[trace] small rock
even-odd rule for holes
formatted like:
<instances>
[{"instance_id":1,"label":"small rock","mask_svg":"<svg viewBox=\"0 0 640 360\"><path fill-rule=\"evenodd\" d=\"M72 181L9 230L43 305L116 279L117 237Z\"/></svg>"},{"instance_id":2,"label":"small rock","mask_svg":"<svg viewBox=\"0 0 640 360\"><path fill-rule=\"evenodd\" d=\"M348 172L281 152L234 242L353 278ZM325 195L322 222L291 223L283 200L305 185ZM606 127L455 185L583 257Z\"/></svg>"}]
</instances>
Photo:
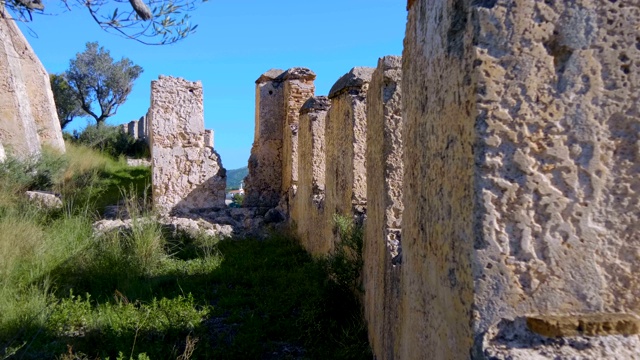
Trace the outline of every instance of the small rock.
<instances>
[{"instance_id":1,"label":"small rock","mask_svg":"<svg viewBox=\"0 0 640 360\"><path fill-rule=\"evenodd\" d=\"M47 209L58 209L62 208L62 202L60 198L56 195L52 193L40 191L27 191L25 194L29 200L37 205L42 208Z\"/></svg>"}]
</instances>

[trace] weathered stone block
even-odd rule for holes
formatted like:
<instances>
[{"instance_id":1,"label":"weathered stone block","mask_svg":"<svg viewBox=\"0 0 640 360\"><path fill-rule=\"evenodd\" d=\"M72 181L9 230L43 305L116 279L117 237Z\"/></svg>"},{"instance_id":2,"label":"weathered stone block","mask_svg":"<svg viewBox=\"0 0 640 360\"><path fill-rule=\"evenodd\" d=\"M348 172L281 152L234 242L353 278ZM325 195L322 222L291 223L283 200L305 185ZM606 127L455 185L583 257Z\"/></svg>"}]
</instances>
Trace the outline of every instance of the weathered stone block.
<instances>
[{"instance_id":1,"label":"weathered stone block","mask_svg":"<svg viewBox=\"0 0 640 360\"><path fill-rule=\"evenodd\" d=\"M331 232L333 218L334 214L361 218L364 214L366 205L366 174L365 163L366 141L366 98L369 85L374 68L356 67L339 79L330 90L331 107L327 114L325 135L326 143L326 190L324 232L323 236L331 243L329 248L333 248L333 241L334 237Z\"/></svg>"},{"instance_id":2,"label":"weathered stone block","mask_svg":"<svg viewBox=\"0 0 640 360\"><path fill-rule=\"evenodd\" d=\"M281 81L276 79L285 71L272 69L260 76L256 81L256 112L254 141L248 163L249 173L244 183L246 194L243 204L248 207L274 207L278 205L280 199L282 184L282 164L283 122L286 117L284 111L284 88Z\"/></svg>"},{"instance_id":3,"label":"weathered stone block","mask_svg":"<svg viewBox=\"0 0 640 360\"><path fill-rule=\"evenodd\" d=\"M635 358L640 351L639 337L614 335L578 340L582 345L572 348L570 342L543 342L534 337L518 319L527 316L570 316L574 314L637 314L640 310L639 256L640 206L636 189L640 188L638 143L640 118L637 109L640 93L634 90L640 72L632 70L640 60L637 31L640 15L635 1L473 1L415 0L410 8L403 57L403 111L406 129L403 229L402 296L398 358L466 359L487 357L520 359L543 358Z\"/></svg>"},{"instance_id":4,"label":"weathered stone block","mask_svg":"<svg viewBox=\"0 0 640 360\"><path fill-rule=\"evenodd\" d=\"M403 206L402 199L403 165L402 161L403 127L401 108L401 56L387 56L380 59L372 77L367 95L367 132L366 165L367 217L365 225L363 257L364 261L363 281L365 290L364 299L364 312L371 346L377 359L393 359L393 350L397 335L398 319L398 311L400 299L401 230Z\"/></svg>"},{"instance_id":5,"label":"weathered stone block","mask_svg":"<svg viewBox=\"0 0 640 360\"><path fill-rule=\"evenodd\" d=\"M147 121L146 116L141 116L143 117L140 117L137 123L138 123L137 132L137 139L146 139L147 137L147 125L148 125Z\"/></svg>"},{"instance_id":6,"label":"weathered stone block","mask_svg":"<svg viewBox=\"0 0 640 360\"><path fill-rule=\"evenodd\" d=\"M315 89L314 82L316 75L310 69L297 67L289 69L278 78L284 83L284 94L285 117L283 131L283 138L282 191L283 197L280 204L281 208L286 212L294 213L293 199L296 193L298 178L298 144L299 122L300 110L302 106L309 98L314 96Z\"/></svg>"},{"instance_id":7,"label":"weathered stone block","mask_svg":"<svg viewBox=\"0 0 640 360\"><path fill-rule=\"evenodd\" d=\"M61 152L65 151L64 143L52 93L48 74L17 26L14 21L5 10L0 20L0 138L6 149L18 156L29 156L39 154L42 146L46 146Z\"/></svg>"},{"instance_id":8,"label":"weathered stone block","mask_svg":"<svg viewBox=\"0 0 640 360\"><path fill-rule=\"evenodd\" d=\"M295 210L291 215L296 224L297 231L303 247L313 255L326 255L330 249L326 247L329 242L322 238L322 232L318 231L318 227L322 227L324 222L325 168L325 119L330 106L330 101L326 96L311 97L305 102L300 110L298 140L298 153L299 157L298 164L298 185L294 205Z\"/></svg>"},{"instance_id":9,"label":"weathered stone block","mask_svg":"<svg viewBox=\"0 0 640 360\"><path fill-rule=\"evenodd\" d=\"M133 120L128 123L128 127L127 132L130 136L137 140L138 138L138 121L134 120Z\"/></svg>"},{"instance_id":10,"label":"weathered stone block","mask_svg":"<svg viewBox=\"0 0 640 360\"><path fill-rule=\"evenodd\" d=\"M154 207L163 214L187 212L193 209L224 207L226 180L226 172L221 163L220 157L212 148L205 146L204 138L205 134L204 127L203 98L202 86L200 82L191 82L178 78L160 76L158 80L152 81L151 88L151 106L148 114L152 163L152 186Z\"/></svg>"}]
</instances>

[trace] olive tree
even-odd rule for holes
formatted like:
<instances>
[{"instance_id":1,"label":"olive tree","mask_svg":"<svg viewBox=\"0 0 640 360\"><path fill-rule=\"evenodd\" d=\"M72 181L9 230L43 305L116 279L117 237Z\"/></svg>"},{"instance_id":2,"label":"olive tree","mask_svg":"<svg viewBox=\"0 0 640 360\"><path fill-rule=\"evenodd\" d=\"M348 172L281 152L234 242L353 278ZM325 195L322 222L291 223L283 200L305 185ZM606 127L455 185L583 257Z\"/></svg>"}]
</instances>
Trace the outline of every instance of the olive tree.
<instances>
[{"instance_id":1,"label":"olive tree","mask_svg":"<svg viewBox=\"0 0 640 360\"><path fill-rule=\"evenodd\" d=\"M186 37L195 31L198 25L191 25L188 12L195 10L198 2L208 0L60 0L60 4L70 10L74 7L84 8L98 25L103 29L149 45L168 44L174 43ZM24 21L33 21L32 13L44 13L45 7L41 0L4 0L4 6L12 13L17 20ZM2 8L0 4L0 16L2 16Z\"/></svg>"},{"instance_id":2,"label":"olive tree","mask_svg":"<svg viewBox=\"0 0 640 360\"><path fill-rule=\"evenodd\" d=\"M50 82L53 94L57 112L61 127L63 130L75 117L83 117L88 115L82 110L80 101L75 92L69 84L66 78L66 74L62 73L63 74L50 74Z\"/></svg>"},{"instance_id":3,"label":"olive tree","mask_svg":"<svg viewBox=\"0 0 640 360\"><path fill-rule=\"evenodd\" d=\"M136 65L129 59L124 57L115 63L107 50L98 46L98 42L88 42L84 52L76 54L75 59L70 60L70 67L65 74L69 85L83 112L95 119L99 127L107 118L116 114L118 107L123 104L131 91L135 80L139 77L143 70L140 66ZM93 107L97 104L97 109Z\"/></svg>"}]
</instances>

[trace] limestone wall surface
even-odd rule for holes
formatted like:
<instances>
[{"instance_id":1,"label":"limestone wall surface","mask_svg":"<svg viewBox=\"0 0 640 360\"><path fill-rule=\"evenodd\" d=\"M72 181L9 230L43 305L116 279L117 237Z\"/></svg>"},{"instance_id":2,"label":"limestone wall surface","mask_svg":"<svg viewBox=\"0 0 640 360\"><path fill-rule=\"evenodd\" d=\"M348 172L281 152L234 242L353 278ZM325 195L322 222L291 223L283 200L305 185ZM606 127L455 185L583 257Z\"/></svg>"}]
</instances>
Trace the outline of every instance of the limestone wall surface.
<instances>
[{"instance_id":1,"label":"limestone wall surface","mask_svg":"<svg viewBox=\"0 0 640 360\"><path fill-rule=\"evenodd\" d=\"M13 20L5 10L0 16L0 120L0 140L7 150L18 156L26 156L35 155L39 153L43 145L61 152L65 151L64 143L50 85L48 74Z\"/></svg>"},{"instance_id":2,"label":"limestone wall surface","mask_svg":"<svg viewBox=\"0 0 640 360\"><path fill-rule=\"evenodd\" d=\"M278 78L283 81L284 89L284 110L285 116L283 128L283 137L282 190L283 197L279 206L286 212L294 213L293 199L295 195L298 181L298 144L299 122L300 110L303 104L310 98L314 96L315 90L314 82L316 75L310 69L297 67L289 69Z\"/></svg>"},{"instance_id":3,"label":"limestone wall surface","mask_svg":"<svg viewBox=\"0 0 640 360\"><path fill-rule=\"evenodd\" d=\"M219 155L210 147L205 145L205 137L202 86L200 82L190 82L180 78L161 76L156 80L151 82L151 106L148 113L152 167L152 184L154 208L164 214L189 212L194 209L225 207L226 172L221 163Z\"/></svg>"},{"instance_id":4,"label":"limestone wall surface","mask_svg":"<svg viewBox=\"0 0 640 360\"><path fill-rule=\"evenodd\" d=\"M371 79L367 96L366 173L367 209L367 217L365 226L363 255L364 263L363 275L364 299L364 312L371 346L377 359L392 359L397 333L400 296L401 231L403 206L402 197L403 168L402 155L403 123L401 109L401 56L387 56L380 59Z\"/></svg>"},{"instance_id":5,"label":"limestone wall surface","mask_svg":"<svg viewBox=\"0 0 640 360\"><path fill-rule=\"evenodd\" d=\"M638 148L639 93L636 89L640 59L637 32L640 15L636 1L603 1L553 2L540 0L512 1L415 0L410 2L403 60L403 112L405 120L405 161L400 322L396 356L403 359L534 358L637 358L640 348L636 326L617 326L622 322L637 324L640 302L638 221L640 205L635 189L640 188ZM585 335L588 328L601 329L594 337L548 338L538 334ZM576 331L566 333L549 330L565 327Z\"/></svg>"},{"instance_id":6,"label":"limestone wall surface","mask_svg":"<svg viewBox=\"0 0 640 360\"><path fill-rule=\"evenodd\" d=\"M324 212L325 182L325 120L331 101L325 96L311 97L305 102L300 110L298 140L298 185L295 200L295 210L292 214L301 243L308 252L315 255L325 255L329 252L328 243L322 236L321 227L325 225Z\"/></svg>"},{"instance_id":7,"label":"limestone wall surface","mask_svg":"<svg viewBox=\"0 0 640 360\"><path fill-rule=\"evenodd\" d=\"M248 163L249 174L245 180L245 197L243 205L249 207L276 207L281 199L282 175L283 122L286 117L284 103L284 87L278 78L285 71L277 69L271 69L259 77L256 81L256 100L254 141Z\"/></svg>"},{"instance_id":8,"label":"limestone wall surface","mask_svg":"<svg viewBox=\"0 0 640 360\"><path fill-rule=\"evenodd\" d=\"M333 238L330 225L333 221L334 214L339 214L345 216L354 216L361 220L366 210L366 174L365 163L366 141L366 98L369 85L374 68L360 67L355 67L339 79L330 90L329 95L331 106L327 114L325 134L326 154L326 162L325 185L326 191L324 212L325 216L323 236L330 243L326 245L329 249L333 248Z\"/></svg>"}]
</instances>

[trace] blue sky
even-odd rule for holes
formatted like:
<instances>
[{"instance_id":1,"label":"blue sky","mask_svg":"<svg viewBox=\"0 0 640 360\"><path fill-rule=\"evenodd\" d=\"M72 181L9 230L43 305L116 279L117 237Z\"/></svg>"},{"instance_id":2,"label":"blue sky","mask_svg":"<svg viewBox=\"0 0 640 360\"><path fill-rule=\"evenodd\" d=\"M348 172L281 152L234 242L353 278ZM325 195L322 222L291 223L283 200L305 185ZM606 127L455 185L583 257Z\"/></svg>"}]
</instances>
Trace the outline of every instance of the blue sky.
<instances>
[{"instance_id":1,"label":"blue sky","mask_svg":"<svg viewBox=\"0 0 640 360\"><path fill-rule=\"evenodd\" d=\"M221 154L223 165L227 170L246 166L253 140L255 97L255 80L264 72L271 68L308 67L316 73L316 95L326 95L336 80L354 66L375 66L380 56L401 54L406 21L406 0L326 0L321 2L284 0L210 0L191 13L191 22L199 25L196 33L176 44L163 46L149 46L102 31L83 8L75 8L70 12L59 9L56 1L44 1L48 11L59 13L55 16L35 15L32 22L19 25L48 72L64 72L75 54L84 50L86 42L95 41L109 50L115 60L126 56L144 69L127 101L107 123L116 124L128 122L145 114L149 105L150 93L150 82L162 74L181 77L191 81L202 80L204 91L205 127L215 130L215 148ZM88 120L79 118L68 129L83 128Z\"/></svg>"}]
</instances>

